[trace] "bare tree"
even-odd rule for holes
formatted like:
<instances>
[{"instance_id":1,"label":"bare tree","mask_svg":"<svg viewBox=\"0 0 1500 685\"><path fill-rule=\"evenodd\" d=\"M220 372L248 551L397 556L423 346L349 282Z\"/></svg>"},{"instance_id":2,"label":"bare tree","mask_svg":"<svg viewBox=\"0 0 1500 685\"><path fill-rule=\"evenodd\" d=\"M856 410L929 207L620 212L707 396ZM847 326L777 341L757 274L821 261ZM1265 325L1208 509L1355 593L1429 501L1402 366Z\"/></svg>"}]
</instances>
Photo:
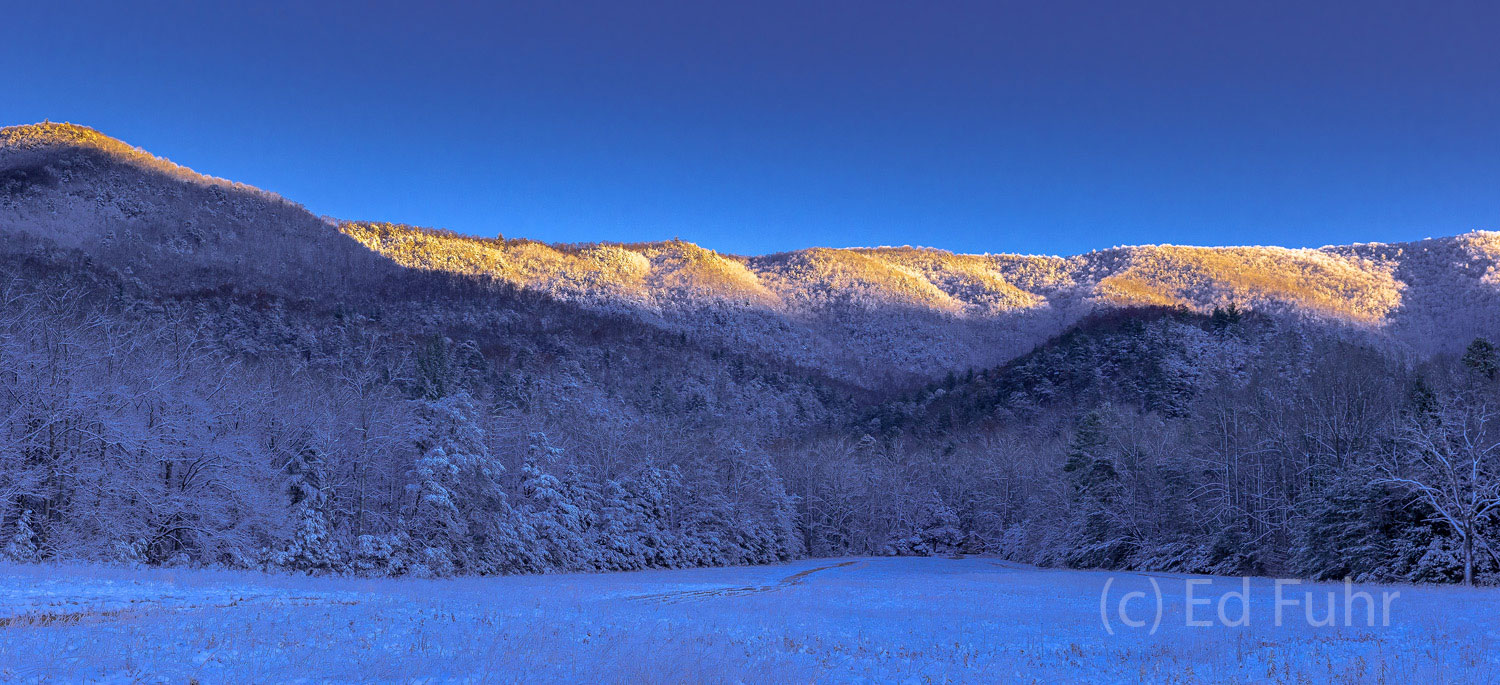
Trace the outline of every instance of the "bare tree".
<instances>
[{"instance_id":1,"label":"bare tree","mask_svg":"<svg viewBox=\"0 0 1500 685\"><path fill-rule=\"evenodd\" d=\"M1407 459L1387 466L1387 476L1380 481L1405 488L1435 511L1434 518L1454 528L1462 541L1465 585L1473 585L1474 553L1476 544L1490 550L1480 531L1480 523L1500 505L1500 440L1494 423L1496 414L1486 401L1452 398L1443 402L1432 412L1413 417L1400 432L1401 442L1408 448L1401 453Z\"/></svg>"}]
</instances>

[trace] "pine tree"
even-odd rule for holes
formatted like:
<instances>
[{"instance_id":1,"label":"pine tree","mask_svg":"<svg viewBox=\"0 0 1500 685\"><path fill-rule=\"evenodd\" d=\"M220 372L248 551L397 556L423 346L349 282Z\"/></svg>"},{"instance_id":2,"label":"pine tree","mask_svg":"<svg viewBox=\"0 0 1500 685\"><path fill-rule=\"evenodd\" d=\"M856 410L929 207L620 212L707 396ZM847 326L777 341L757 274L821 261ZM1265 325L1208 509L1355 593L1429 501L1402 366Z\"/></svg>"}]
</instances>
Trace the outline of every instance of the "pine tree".
<instances>
[{"instance_id":1,"label":"pine tree","mask_svg":"<svg viewBox=\"0 0 1500 685\"><path fill-rule=\"evenodd\" d=\"M35 529L32 509L25 509L17 519L15 525L15 530L8 541L4 549L5 555L13 560L26 562L39 560L41 556L40 538Z\"/></svg>"},{"instance_id":2,"label":"pine tree","mask_svg":"<svg viewBox=\"0 0 1500 685\"><path fill-rule=\"evenodd\" d=\"M1491 342L1483 338L1476 338L1467 348L1461 360L1463 364L1477 374L1488 380L1494 380L1500 372L1500 363L1497 359L1496 349Z\"/></svg>"},{"instance_id":3,"label":"pine tree","mask_svg":"<svg viewBox=\"0 0 1500 685\"><path fill-rule=\"evenodd\" d=\"M440 444L428 447L416 461L407 490L415 499L408 524L415 544L410 561L415 573L422 576L431 575L441 576L452 574L460 564L468 543L468 529L458 501L460 495L453 491L460 488L461 460L454 460Z\"/></svg>"},{"instance_id":4,"label":"pine tree","mask_svg":"<svg viewBox=\"0 0 1500 685\"><path fill-rule=\"evenodd\" d=\"M439 575L461 572L473 573L492 572L514 557L519 543L506 499L498 481L504 467L490 457L476 419L476 410L467 393L461 391L437 400L418 400L419 438L415 444L420 453L411 469L407 489L412 501L406 525L414 548L410 552L412 572Z\"/></svg>"},{"instance_id":5,"label":"pine tree","mask_svg":"<svg viewBox=\"0 0 1500 685\"><path fill-rule=\"evenodd\" d=\"M1414 417L1430 417L1437 411L1439 404L1437 395L1425 377L1418 376L1409 391L1407 401L1407 409Z\"/></svg>"},{"instance_id":6,"label":"pine tree","mask_svg":"<svg viewBox=\"0 0 1500 685\"><path fill-rule=\"evenodd\" d=\"M592 568L598 561L595 547L590 543L589 533L594 517L588 506L588 493L577 473L565 468L563 450L552 445L544 433L533 433L527 459L522 468L522 490L525 500L524 519L535 533L542 561L546 568L560 570L580 570ZM545 469L564 470L568 483L549 473Z\"/></svg>"},{"instance_id":7,"label":"pine tree","mask_svg":"<svg viewBox=\"0 0 1500 685\"><path fill-rule=\"evenodd\" d=\"M646 507L619 480L609 480L604 485L601 524L597 534L598 544L601 550L601 565L610 570L635 570L651 566L651 551L640 531L646 524Z\"/></svg>"},{"instance_id":8,"label":"pine tree","mask_svg":"<svg viewBox=\"0 0 1500 685\"><path fill-rule=\"evenodd\" d=\"M447 396L456 389L457 381L454 373L450 350L451 343L446 337L434 334L429 336L416 355L417 388L422 398L429 400L439 400Z\"/></svg>"},{"instance_id":9,"label":"pine tree","mask_svg":"<svg viewBox=\"0 0 1500 685\"><path fill-rule=\"evenodd\" d=\"M325 486L324 460L320 449L315 444L307 444L298 449L289 467L288 495L290 499L292 528L287 543L275 558L276 564L290 569L304 571L323 571L336 570L342 561L340 551L332 533L332 527L328 514L328 499Z\"/></svg>"},{"instance_id":10,"label":"pine tree","mask_svg":"<svg viewBox=\"0 0 1500 685\"><path fill-rule=\"evenodd\" d=\"M1116 465L1107 453L1107 437L1104 430L1104 410L1096 409L1088 412L1080 420L1071 439L1063 469L1070 487L1072 507L1068 535L1068 549L1063 556L1069 565L1093 567L1113 567L1120 564L1127 550L1111 518L1109 509L1118 493L1120 478Z\"/></svg>"},{"instance_id":11,"label":"pine tree","mask_svg":"<svg viewBox=\"0 0 1500 685\"><path fill-rule=\"evenodd\" d=\"M1067 458L1063 468L1076 494L1081 496L1088 495L1107 496L1106 488L1119 478L1113 462L1105 454L1107 438L1104 432L1103 411L1096 409L1088 412L1080 419L1068 447Z\"/></svg>"},{"instance_id":12,"label":"pine tree","mask_svg":"<svg viewBox=\"0 0 1500 685\"><path fill-rule=\"evenodd\" d=\"M670 529L671 516L666 473L653 466L646 466L635 476L606 482L603 491L603 505L597 537L603 567L619 570L674 567L679 563L674 537Z\"/></svg>"}]
</instances>

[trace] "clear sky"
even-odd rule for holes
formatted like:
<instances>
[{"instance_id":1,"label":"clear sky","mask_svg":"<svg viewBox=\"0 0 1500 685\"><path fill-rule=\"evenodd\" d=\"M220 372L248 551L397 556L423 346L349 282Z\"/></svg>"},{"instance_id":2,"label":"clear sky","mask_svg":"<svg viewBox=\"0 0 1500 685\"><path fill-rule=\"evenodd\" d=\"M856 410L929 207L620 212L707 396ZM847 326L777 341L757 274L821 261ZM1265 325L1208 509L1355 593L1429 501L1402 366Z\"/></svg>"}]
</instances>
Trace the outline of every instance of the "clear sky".
<instances>
[{"instance_id":1,"label":"clear sky","mask_svg":"<svg viewBox=\"0 0 1500 685\"><path fill-rule=\"evenodd\" d=\"M1070 253L1134 243L1314 245L1412 239L1500 226L1500 10L1495 2L924 2L576 2L441 3L317 2L30 2L9 4L0 18L0 122L70 121L88 125L194 168L278 192L321 214L443 227L465 233L561 241L685 239L728 252L754 254L814 246L921 244L968 252Z\"/></svg>"}]
</instances>

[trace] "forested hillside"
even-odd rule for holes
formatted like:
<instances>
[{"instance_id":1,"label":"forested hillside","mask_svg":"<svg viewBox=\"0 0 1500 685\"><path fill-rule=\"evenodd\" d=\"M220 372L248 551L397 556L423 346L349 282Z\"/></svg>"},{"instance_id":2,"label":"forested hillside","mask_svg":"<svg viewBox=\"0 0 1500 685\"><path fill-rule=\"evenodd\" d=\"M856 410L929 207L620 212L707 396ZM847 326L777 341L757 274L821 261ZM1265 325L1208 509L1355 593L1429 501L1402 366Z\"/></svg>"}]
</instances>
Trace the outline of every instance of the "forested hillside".
<instances>
[{"instance_id":1,"label":"forested hillside","mask_svg":"<svg viewBox=\"0 0 1500 685\"><path fill-rule=\"evenodd\" d=\"M1202 314L1230 304L1330 325L1378 332L1389 342L1417 352L1458 351L1467 340L1500 329L1499 233L1482 232L1405 244L1298 249L1153 246L1115 248L1066 258L1012 255L959 255L927 248L816 249L757 257L722 255L682 241L632 245L547 245L524 239L477 239L439 231L387 224L351 222L340 225L343 232L400 264L423 269L488 276L600 310L624 312L725 345L751 348L820 368L865 385L887 387L942 375L949 370L990 367L1019 355L1095 311L1141 306L1182 307Z\"/></svg>"},{"instance_id":2,"label":"forested hillside","mask_svg":"<svg viewBox=\"0 0 1500 685\"><path fill-rule=\"evenodd\" d=\"M1124 310L1090 318L1052 342L1004 366L946 379L865 412L854 427L878 438L843 451L844 439L832 435L821 443L862 470L876 464L870 495L935 466L951 475L932 484L932 510L907 523L918 551L984 550L1043 565L1167 570L1222 574L1277 573L1324 579L1442 582L1464 579L1466 558L1480 575L1500 573L1500 561L1490 546L1500 531L1494 508L1500 504L1500 386L1495 348L1485 339L1474 340L1463 354L1416 359L1306 323L1225 308L1205 316L1173 309ZM817 512L818 495L809 499L809 522L841 519ZM831 538L846 535L831 525Z\"/></svg>"},{"instance_id":3,"label":"forested hillside","mask_svg":"<svg viewBox=\"0 0 1500 685\"><path fill-rule=\"evenodd\" d=\"M1046 564L1442 581L1463 579L1466 559L1484 579L1500 571L1491 547L1500 499L1496 363L1500 238L1485 232L1417 243L1320 249L1123 247L1070 258L956 254L918 248L818 249L759 257L726 256L686 243L564 246L371 223L326 221L273 194L198 174L82 127L48 124L0 129L0 554L15 559L85 559L394 575L501 573L759 563L807 555L985 552ZM1437 478L1465 458L1474 466L1463 479Z\"/></svg>"}]
</instances>

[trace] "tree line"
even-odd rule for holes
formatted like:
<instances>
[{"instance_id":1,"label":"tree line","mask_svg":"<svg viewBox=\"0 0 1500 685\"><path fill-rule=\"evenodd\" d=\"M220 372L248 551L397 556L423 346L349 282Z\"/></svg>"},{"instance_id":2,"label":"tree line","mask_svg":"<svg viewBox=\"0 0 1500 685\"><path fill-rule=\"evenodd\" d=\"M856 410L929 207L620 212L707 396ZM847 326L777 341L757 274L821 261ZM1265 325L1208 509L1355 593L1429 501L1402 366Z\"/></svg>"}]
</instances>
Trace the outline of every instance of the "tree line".
<instances>
[{"instance_id":1,"label":"tree line","mask_svg":"<svg viewBox=\"0 0 1500 685\"><path fill-rule=\"evenodd\" d=\"M1095 317L1004 366L956 373L925 388L885 395L846 386L817 373L468 278L428 274L365 301L299 301L262 293L205 292L163 297L78 261L8 255L0 312L0 553L17 560L73 559L387 575L440 575L631 569L776 562L805 555L986 553L1046 565L1434 582L1483 582L1496 577L1500 479L1496 350L1480 338L1462 356L1422 358L1358 329L1225 308L1207 317L1180 310L1131 310Z\"/></svg>"}]
</instances>

